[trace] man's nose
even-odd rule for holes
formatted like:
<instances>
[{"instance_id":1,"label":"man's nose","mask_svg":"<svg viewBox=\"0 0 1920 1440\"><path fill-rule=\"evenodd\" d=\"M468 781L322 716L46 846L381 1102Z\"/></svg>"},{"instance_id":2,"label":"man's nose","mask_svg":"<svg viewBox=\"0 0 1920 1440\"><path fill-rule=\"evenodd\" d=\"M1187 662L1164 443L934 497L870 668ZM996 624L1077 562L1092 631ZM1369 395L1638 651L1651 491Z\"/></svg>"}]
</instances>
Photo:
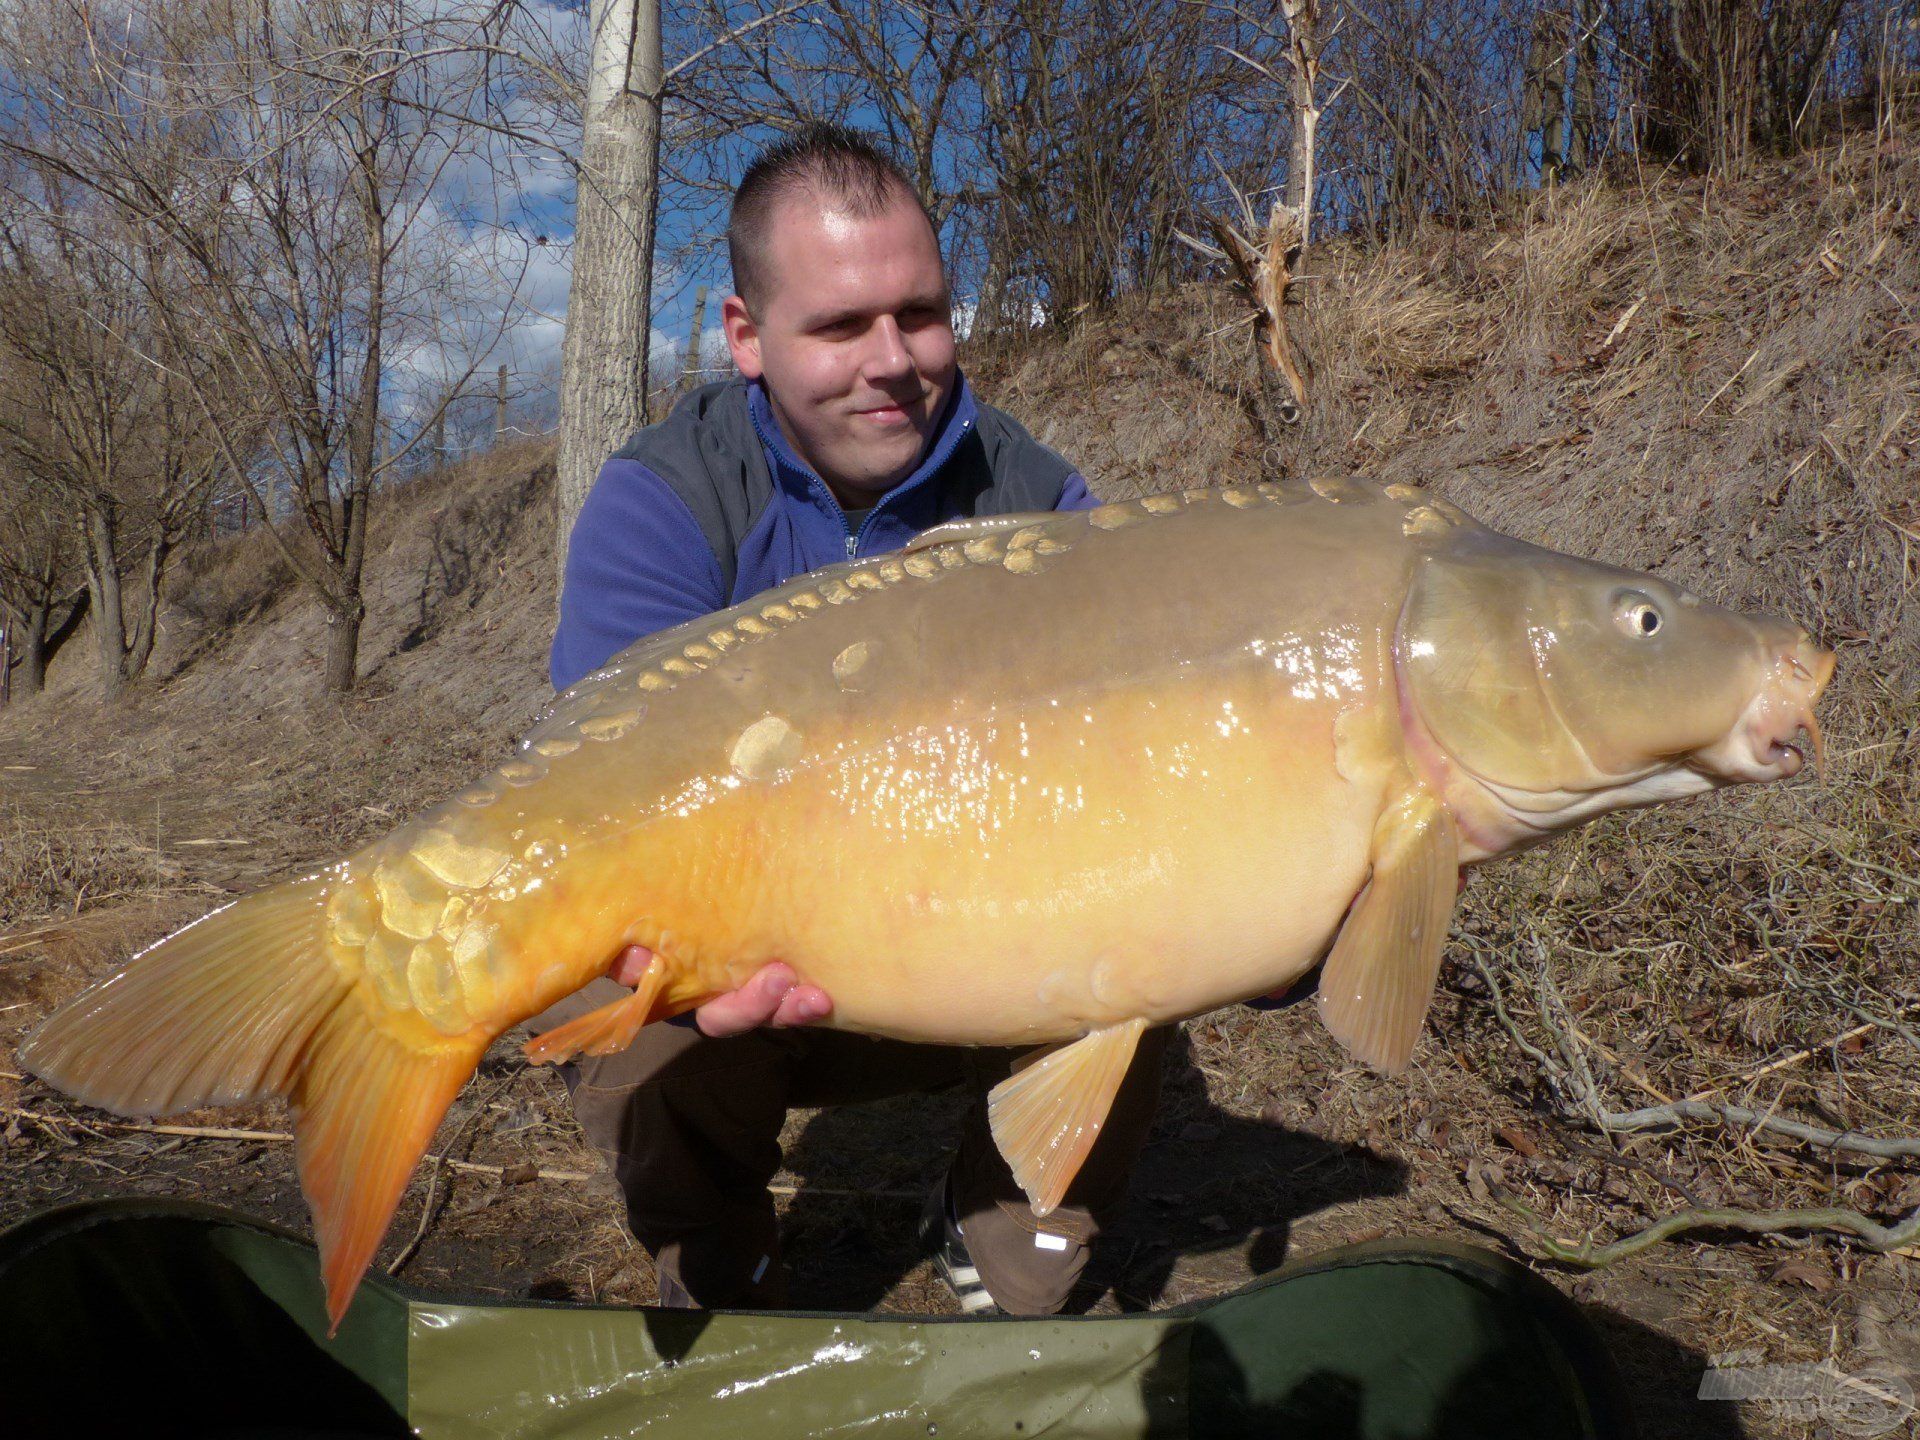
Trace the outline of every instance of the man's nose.
<instances>
[{"instance_id":1,"label":"man's nose","mask_svg":"<svg viewBox=\"0 0 1920 1440\"><path fill-rule=\"evenodd\" d=\"M865 368L869 377L895 379L913 373L914 361L905 344L903 333L892 315L881 315L871 330Z\"/></svg>"}]
</instances>

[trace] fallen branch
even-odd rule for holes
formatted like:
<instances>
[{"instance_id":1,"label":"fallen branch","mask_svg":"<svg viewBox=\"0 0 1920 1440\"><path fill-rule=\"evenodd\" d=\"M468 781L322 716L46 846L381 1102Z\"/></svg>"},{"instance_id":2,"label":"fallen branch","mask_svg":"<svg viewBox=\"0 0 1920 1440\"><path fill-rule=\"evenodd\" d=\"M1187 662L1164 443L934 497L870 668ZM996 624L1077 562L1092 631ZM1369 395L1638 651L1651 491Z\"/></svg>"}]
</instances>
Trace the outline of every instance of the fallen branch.
<instances>
[{"instance_id":1,"label":"fallen branch","mask_svg":"<svg viewBox=\"0 0 1920 1440\"><path fill-rule=\"evenodd\" d=\"M1573 1048L1568 1031L1578 1027L1548 1025L1556 1034L1562 1053L1558 1059L1527 1040L1505 1005L1503 990L1492 970L1476 951L1470 961L1487 990L1497 1019L1524 1052L1540 1066L1554 1092L1561 1097L1565 1118L1580 1118L1602 1133L1627 1134L1675 1129L1688 1122L1737 1125L1752 1133L1771 1132L1826 1151L1860 1154L1883 1160L1920 1157L1920 1137L1877 1138L1854 1131L1818 1126L1723 1101L1691 1097L1626 1111L1609 1109L1583 1058ZM1542 967L1543 1009L1559 997ZM1757 1075L1780 1067L1768 1066Z\"/></svg>"},{"instance_id":2,"label":"fallen branch","mask_svg":"<svg viewBox=\"0 0 1920 1440\"><path fill-rule=\"evenodd\" d=\"M1880 1159L1920 1158L1920 1138L1902 1137L1879 1139L1851 1130L1842 1131L1788 1119L1747 1107L1716 1101L1682 1100L1665 1105L1651 1106L1624 1112L1601 1110L1597 1112L1599 1127L1613 1133L1627 1133L1676 1127L1684 1121L1730 1124L1783 1135L1821 1149L1861 1154Z\"/></svg>"},{"instance_id":3,"label":"fallen branch","mask_svg":"<svg viewBox=\"0 0 1920 1440\"><path fill-rule=\"evenodd\" d=\"M1755 1211L1723 1207L1692 1209L1676 1213L1608 1245L1595 1247L1590 1239L1577 1244L1548 1236L1543 1218L1511 1195L1494 1190L1494 1198L1506 1209L1530 1223L1535 1240L1545 1254L1558 1262L1598 1270L1645 1250L1676 1235L1699 1229L1729 1229L1751 1234L1773 1234L1791 1231L1837 1232L1855 1236L1876 1253L1895 1252L1920 1241L1920 1209L1912 1212L1894 1226L1885 1226L1852 1210L1828 1207Z\"/></svg>"},{"instance_id":4,"label":"fallen branch","mask_svg":"<svg viewBox=\"0 0 1920 1440\"><path fill-rule=\"evenodd\" d=\"M105 1121L64 1116L1 1105L0 1114L44 1124L194 1138L274 1142L290 1142L295 1137L286 1133L222 1128Z\"/></svg>"}]
</instances>

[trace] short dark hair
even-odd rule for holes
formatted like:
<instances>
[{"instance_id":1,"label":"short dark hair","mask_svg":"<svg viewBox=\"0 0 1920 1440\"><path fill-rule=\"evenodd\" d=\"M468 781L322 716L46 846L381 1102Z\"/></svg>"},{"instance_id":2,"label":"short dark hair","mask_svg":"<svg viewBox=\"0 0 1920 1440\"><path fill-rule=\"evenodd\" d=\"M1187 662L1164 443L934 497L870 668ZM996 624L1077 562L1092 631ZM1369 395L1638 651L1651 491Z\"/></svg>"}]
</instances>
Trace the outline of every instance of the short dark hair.
<instances>
[{"instance_id":1,"label":"short dark hair","mask_svg":"<svg viewBox=\"0 0 1920 1440\"><path fill-rule=\"evenodd\" d=\"M933 225L907 173L874 137L842 126L814 123L801 127L763 150L750 166L734 194L726 236L736 292L755 310L765 298L768 283L767 242L774 214L782 200L805 193L829 199L858 219L878 215L904 197Z\"/></svg>"}]
</instances>

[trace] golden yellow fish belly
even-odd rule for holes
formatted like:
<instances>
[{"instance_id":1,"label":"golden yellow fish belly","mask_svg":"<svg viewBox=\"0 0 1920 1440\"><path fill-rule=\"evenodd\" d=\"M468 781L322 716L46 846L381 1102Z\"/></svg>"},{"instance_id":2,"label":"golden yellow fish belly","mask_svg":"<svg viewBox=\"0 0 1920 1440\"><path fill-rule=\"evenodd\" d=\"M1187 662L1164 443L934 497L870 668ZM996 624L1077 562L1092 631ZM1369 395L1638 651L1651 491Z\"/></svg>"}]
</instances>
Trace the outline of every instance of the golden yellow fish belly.
<instances>
[{"instance_id":1,"label":"golden yellow fish belly","mask_svg":"<svg viewBox=\"0 0 1920 1440\"><path fill-rule=\"evenodd\" d=\"M629 940L655 946L673 968L669 1000L730 989L768 960L781 959L834 996L838 1027L939 1043L1005 1044L1075 1035L1122 1018L1173 1019L1269 989L1304 971L1322 950L1363 877L1373 801L1367 782L1342 779L1334 763L1333 716L1307 706L1276 714L1270 685L1248 674L1235 687L1132 689L985 717L912 723L869 713L837 730L816 727L806 757L780 769L702 777L673 812L578 849L564 834L544 841L568 861L530 890L509 886L495 907L496 944L519 953L523 984L499 991L496 1023L585 983Z\"/></svg>"}]
</instances>

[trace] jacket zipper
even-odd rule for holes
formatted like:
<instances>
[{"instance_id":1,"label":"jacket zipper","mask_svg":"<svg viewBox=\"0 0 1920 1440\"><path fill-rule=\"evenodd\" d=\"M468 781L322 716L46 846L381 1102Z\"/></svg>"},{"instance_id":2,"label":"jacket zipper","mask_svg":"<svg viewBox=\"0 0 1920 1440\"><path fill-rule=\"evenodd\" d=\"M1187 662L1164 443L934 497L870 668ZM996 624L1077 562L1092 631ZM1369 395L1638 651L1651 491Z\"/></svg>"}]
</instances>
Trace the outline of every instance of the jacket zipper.
<instances>
[{"instance_id":1,"label":"jacket zipper","mask_svg":"<svg viewBox=\"0 0 1920 1440\"><path fill-rule=\"evenodd\" d=\"M846 515L824 482L816 476L810 476L814 486L826 497L838 514L846 537L846 557L849 561L858 558L859 537L884 507L885 501L870 510L858 534L847 524ZM906 490L916 489L935 474L973 427L970 421L958 428L929 460L920 480ZM898 491L886 498L890 500L898 499L905 491Z\"/></svg>"},{"instance_id":2,"label":"jacket zipper","mask_svg":"<svg viewBox=\"0 0 1920 1440\"><path fill-rule=\"evenodd\" d=\"M846 540L845 556L850 561L858 558L859 537L847 523L845 513L823 480L809 470L803 470L813 492L826 500L839 517ZM947 437L939 448L929 459L920 477L907 491L916 490L934 476L973 427L974 422L970 419ZM756 433L764 445L772 449L756 415L753 422ZM871 510L861 528L862 533L884 506L884 501ZM896 492L887 499L898 499L903 492Z\"/></svg>"}]
</instances>

